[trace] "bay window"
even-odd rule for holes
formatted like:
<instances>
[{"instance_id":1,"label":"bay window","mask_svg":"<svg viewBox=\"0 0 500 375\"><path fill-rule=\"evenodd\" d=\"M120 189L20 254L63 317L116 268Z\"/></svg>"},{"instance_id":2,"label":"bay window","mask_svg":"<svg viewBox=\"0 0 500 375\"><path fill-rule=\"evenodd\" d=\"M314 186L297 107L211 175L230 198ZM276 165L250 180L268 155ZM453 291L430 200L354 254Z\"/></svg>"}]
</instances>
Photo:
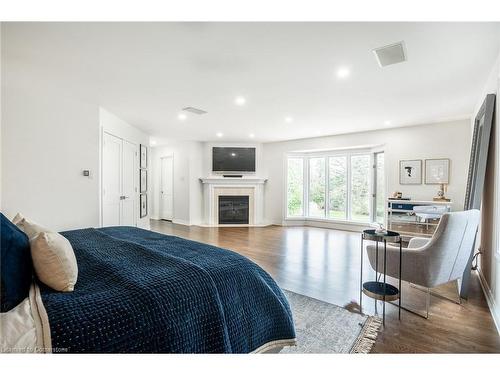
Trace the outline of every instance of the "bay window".
<instances>
[{"instance_id":1,"label":"bay window","mask_svg":"<svg viewBox=\"0 0 500 375\"><path fill-rule=\"evenodd\" d=\"M368 152L336 153L295 153L287 158L286 205L286 218L294 218L356 222L383 222L384 200L383 152L376 153Z\"/></svg>"}]
</instances>

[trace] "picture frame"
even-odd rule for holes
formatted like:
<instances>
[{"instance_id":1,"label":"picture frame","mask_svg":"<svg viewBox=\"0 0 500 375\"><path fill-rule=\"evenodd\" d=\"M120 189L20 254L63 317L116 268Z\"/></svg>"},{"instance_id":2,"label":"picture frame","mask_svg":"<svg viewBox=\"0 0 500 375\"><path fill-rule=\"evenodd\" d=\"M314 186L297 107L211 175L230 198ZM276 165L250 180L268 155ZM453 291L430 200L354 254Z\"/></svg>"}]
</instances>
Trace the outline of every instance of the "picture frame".
<instances>
[{"instance_id":1,"label":"picture frame","mask_svg":"<svg viewBox=\"0 0 500 375\"><path fill-rule=\"evenodd\" d=\"M146 169L147 167L147 148L145 145L141 144L140 145L140 168L142 169Z\"/></svg>"},{"instance_id":2,"label":"picture frame","mask_svg":"<svg viewBox=\"0 0 500 375\"><path fill-rule=\"evenodd\" d=\"M422 184L422 160L418 159L419 160L400 160L399 171L399 181L401 185L417 185Z\"/></svg>"},{"instance_id":3,"label":"picture frame","mask_svg":"<svg viewBox=\"0 0 500 375\"><path fill-rule=\"evenodd\" d=\"M147 216L148 214L148 213L147 194L140 194L140 218L143 218Z\"/></svg>"},{"instance_id":4,"label":"picture frame","mask_svg":"<svg viewBox=\"0 0 500 375\"><path fill-rule=\"evenodd\" d=\"M140 169L140 193L146 193L147 191L147 170L143 169Z\"/></svg>"},{"instance_id":5,"label":"picture frame","mask_svg":"<svg viewBox=\"0 0 500 375\"><path fill-rule=\"evenodd\" d=\"M450 159L444 158L439 159L425 159L425 184L449 184Z\"/></svg>"}]
</instances>

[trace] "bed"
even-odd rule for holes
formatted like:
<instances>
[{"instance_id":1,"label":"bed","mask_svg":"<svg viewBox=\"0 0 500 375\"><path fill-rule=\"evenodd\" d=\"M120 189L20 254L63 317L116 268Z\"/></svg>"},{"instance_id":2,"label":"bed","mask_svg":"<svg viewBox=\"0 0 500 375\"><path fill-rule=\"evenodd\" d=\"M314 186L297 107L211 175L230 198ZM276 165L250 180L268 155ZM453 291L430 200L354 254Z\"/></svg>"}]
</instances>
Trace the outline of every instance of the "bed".
<instances>
[{"instance_id":1,"label":"bed","mask_svg":"<svg viewBox=\"0 0 500 375\"><path fill-rule=\"evenodd\" d=\"M75 290L69 293L57 292L38 282L30 291L30 297L14 310L11 315L18 314L16 320L31 319L26 325L31 326L28 337L36 337L36 350L54 353L247 353L275 351L285 346L295 345L295 331L290 307L283 293L269 274L245 257L228 250L172 236L165 235L133 227L110 227L81 229L61 233L72 245L78 262L79 274Z\"/></svg>"}]
</instances>

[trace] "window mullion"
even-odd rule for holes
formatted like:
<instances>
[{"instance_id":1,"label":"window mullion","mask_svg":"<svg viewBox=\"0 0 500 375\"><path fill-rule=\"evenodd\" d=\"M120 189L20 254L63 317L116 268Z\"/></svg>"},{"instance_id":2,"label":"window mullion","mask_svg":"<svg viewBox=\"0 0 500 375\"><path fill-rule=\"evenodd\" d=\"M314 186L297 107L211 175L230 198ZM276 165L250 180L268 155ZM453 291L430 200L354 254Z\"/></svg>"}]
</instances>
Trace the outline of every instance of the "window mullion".
<instances>
[{"instance_id":1,"label":"window mullion","mask_svg":"<svg viewBox=\"0 0 500 375\"><path fill-rule=\"evenodd\" d=\"M304 160L304 184L303 188L304 192L304 211L303 213L305 218L309 217L309 165L309 157L305 157Z\"/></svg>"},{"instance_id":2,"label":"window mullion","mask_svg":"<svg viewBox=\"0 0 500 375\"><path fill-rule=\"evenodd\" d=\"M376 209L375 211L376 194L378 193L376 190L376 153L370 153L371 170L369 182L369 219L371 223L376 221L375 215Z\"/></svg>"},{"instance_id":3,"label":"window mullion","mask_svg":"<svg viewBox=\"0 0 500 375\"><path fill-rule=\"evenodd\" d=\"M346 165L347 173L347 191L346 195L347 195L346 199L346 203L347 215L346 216L348 221L352 220L351 219L351 190L352 186L351 181L351 155L347 155L347 161Z\"/></svg>"},{"instance_id":4,"label":"window mullion","mask_svg":"<svg viewBox=\"0 0 500 375\"><path fill-rule=\"evenodd\" d=\"M329 180L330 182L329 175L329 157L325 157L325 213L324 218L329 218L329 192L330 192L329 185Z\"/></svg>"}]
</instances>

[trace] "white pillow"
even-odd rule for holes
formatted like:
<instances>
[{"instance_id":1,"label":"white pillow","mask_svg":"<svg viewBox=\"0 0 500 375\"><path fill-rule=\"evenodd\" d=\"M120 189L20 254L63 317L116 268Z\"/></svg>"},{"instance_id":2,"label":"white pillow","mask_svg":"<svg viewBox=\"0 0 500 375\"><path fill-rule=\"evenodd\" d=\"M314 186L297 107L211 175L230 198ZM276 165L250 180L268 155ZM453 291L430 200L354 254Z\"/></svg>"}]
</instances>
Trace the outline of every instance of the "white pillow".
<instances>
[{"instance_id":1,"label":"white pillow","mask_svg":"<svg viewBox=\"0 0 500 375\"><path fill-rule=\"evenodd\" d=\"M60 291L73 291L77 280L78 270L76 259L73 249L70 243L66 238L59 234L54 232L41 232L30 240L31 252L35 271L39 279L45 284L55 290Z\"/></svg>"},{"instance_id":2,"label":"white pillow","mask_svg":"<svg viewBox=\"0 0 500 375\"><path fill-rule=\"evenodd\" d=\"M17 213L15 217L12 219L12 223L16 225L24 218L22 214L21 213Z\"/></svg>"},{"instance_id":3,"label":"white pillow","mask_svg":"<svg viewBox=\"0 0 500 375\"><path fill-rule=\"evenodd\" d=\"M38 224L27 219L20 214L18 213L14 219L13 218L13 223L18 227L27 235L30 240L37 236L39 233L44 232L49 232L51 231L39 225Z\"/></svg>"}]
</instances>

